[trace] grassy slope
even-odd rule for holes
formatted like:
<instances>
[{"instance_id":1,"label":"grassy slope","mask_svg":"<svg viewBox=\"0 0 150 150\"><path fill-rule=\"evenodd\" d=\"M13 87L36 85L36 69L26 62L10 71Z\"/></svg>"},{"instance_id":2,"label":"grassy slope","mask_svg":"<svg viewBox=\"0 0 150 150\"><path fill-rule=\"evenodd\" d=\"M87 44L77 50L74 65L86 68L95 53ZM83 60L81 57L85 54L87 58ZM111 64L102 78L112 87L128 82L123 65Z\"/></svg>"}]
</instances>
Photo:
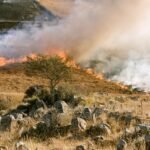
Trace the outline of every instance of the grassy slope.
<instances>
[{"instance_id":1,"label":"grassy slope","mask_svg":"<svg viewBox=\"0 0 150 150\"><path fill-rule=\"evenodd\" d=\"M13 65L15 66L6 67L2 67L0 70L0 88L1 92L8 92L6 91L13 92L24 92L30 85L37 84L43 84L46 86L48 86L48 81L45 79L40 78L35 76L36 77L32 77L26 76L23 70L23 65ZM101 79L97 79L93 76L89 74L82 70L78 70L74 69L74 72L73 77L71 83L75 88L76 89L82 93L96 92L105 93L118 93L122 94L123 93L127 93L127 91L116 84L112 82L108 81L104 79L100 80Z\"/></svg>"}]
</instances>

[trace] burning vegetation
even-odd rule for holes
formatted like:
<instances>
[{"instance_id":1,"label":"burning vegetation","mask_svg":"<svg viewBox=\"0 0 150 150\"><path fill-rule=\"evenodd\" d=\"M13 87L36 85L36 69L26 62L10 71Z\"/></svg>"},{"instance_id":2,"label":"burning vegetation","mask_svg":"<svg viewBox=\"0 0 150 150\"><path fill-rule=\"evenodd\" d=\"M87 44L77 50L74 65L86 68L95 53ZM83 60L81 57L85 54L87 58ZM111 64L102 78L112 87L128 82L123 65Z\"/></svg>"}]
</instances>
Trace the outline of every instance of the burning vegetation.
<instances>
[{"instance_id":1,"label":"burning vegetation","mask_svg":"<svg viewBox=\"0 0 150 150\"><path fill-rule=\"evenodd\" d=\"M149 28L149 2L146 0L115 0L61 0L61 2L50 0L41 0L35 1L25 0L0 0L0 32L0 150L50 150L54 149L69 150L109 150L113 149L120 150L150 150L150 94L142 91L150 89L149 78L149 44L148 40L150 35ZM5 13L9 9L11 13Z\"/></svg>"}]
</instances>

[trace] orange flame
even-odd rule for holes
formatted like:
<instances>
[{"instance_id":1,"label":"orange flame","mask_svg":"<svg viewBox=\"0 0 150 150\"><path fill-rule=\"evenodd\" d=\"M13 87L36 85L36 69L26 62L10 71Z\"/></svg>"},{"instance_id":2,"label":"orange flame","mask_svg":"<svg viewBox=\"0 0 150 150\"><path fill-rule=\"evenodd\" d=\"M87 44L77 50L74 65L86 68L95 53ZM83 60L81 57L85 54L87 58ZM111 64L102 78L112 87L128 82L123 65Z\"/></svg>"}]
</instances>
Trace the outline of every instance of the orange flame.
<instances>
[{"instance_id":1,"label":"orange flame","mask_svg":"<svg viewBox=\"0 0 150 150\"><path fill-rule=\"evenodd\" d=\"M91 75L98 79L102 80L103 78L104 80L104 75L100 73L96 74L98 73L94 73L96 72L92 69L86 69L86 71L85 69L86 73Z\"/></svg>"},{"instance_id":2,"label":"orange flame","mask_svg":"<svg viewBox=\"0 0 150 150\"><path fill-rule=\"evenodd\" d=\"M27 56L23 57L17 58L8 59L10 58L0 57L0 67L10 64L17 63L26 62L27 60ZM37 56L34 54L30 54L29 57L35 58Z\"/></svg>"}]
</instances>

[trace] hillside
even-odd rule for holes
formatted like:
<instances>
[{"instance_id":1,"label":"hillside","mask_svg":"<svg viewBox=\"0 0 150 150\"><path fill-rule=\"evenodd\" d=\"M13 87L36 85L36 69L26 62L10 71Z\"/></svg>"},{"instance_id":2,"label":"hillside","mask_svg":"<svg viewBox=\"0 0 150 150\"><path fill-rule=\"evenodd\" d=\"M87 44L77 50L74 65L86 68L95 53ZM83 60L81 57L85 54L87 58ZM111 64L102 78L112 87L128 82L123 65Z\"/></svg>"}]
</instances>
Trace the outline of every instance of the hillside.
<instances>
[{"instance_id":1,"label":"hillside","mask_svg":"<svg viewBox=\"0 0 150 150\"><path fill-rule=\"evenodd\" d=\"M38 22L38 23L42 21L49 21L55 17L51 12L46 10L45 8L41 6L37 3L35 1L29 0L16 0L12 1L8 1L0 2L0 30L9 29L15 27L17 26L15 25L20 25L24 23L30 23L39 21Z\"/></svg>"},{"instance_id":2,"label":"hillside","mask_svg":"<svg viewBox=\"0 0 150 150\"><path fill-rule=\"evenodd\" d=\"M87 73L87 71L80 69L74 69L73 78L69 83L72 89L76 90L78 94L73 98L68 97L55 101L53 105L49 105L50 100L34 99L34 97L28 97L32 99L23 101L24 93L29 86L37 84L48 86L48 80L34 76L30 77L24 74L24 64L12 64L0 68L0 115L1 119L0 124L0 147L12 150L20 150L20 147L29 148L32 150L38 149L47 150L57 149L64 150L81 150L77 148L84 147L84 150L88 149L101 150L99 149L112 150L117 146L120 141L120 137L125 137L124 143L126 144L127 150L131 150L135 147L137 148L136 144L139 133L141 137L145 136L145 129L148 133L150 120L149 111L150 107L149 102L150 96L147 94L139 94L131 93L115 83L102 79L98 79L92 74ZM142 139L140 146L141 150L146 149ZM136 131L136 127L140 127L140 131Z\"/></svg>"},{"instance_id":3,"label":"hillside","mask_svg":"<svg viewBox=\"0 0 150 150\"><path fill-rule=\"evenodd\" d=\"M43 84L46 86L48 86L48 81L45 79L40 78L35 76L31 77L28 76L24 73L23 66L24 65L18 64L14 65L6 66L0 68L0 88L1 92L24 92L29 86L39 84L39 85ZM123 88L117 84L113 82L105 80L106 79L97 79L94 75L90 74L83 70L74 69L73 77L71 81L69 81L74 87L76 89L82 93L98 92L101 93L115 93L119 94L128 93L129 91Z\"/></svg>"}]
</instances>

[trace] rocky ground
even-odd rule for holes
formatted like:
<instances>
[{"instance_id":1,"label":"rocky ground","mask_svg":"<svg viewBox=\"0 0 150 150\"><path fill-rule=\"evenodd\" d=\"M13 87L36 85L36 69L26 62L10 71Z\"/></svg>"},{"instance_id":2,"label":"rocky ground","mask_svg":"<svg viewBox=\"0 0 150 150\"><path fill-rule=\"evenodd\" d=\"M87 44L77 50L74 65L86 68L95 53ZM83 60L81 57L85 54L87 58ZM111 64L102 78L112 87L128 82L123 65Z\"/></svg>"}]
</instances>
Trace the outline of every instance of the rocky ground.
<instances>
[{"instance_id":1,"label":"rocky ground","mask_svg":"<svg viewBox=\"0 0 150 150\"><path fill-rule=\"evenodd\" d=\"M103 79L96 78L95 74L90 74L81 69L74 69L73 78L67 83L61 82L59 86L60 88L55 91L55 100L52 102L51 98L47 91L48 87L48 80L34 76L30 77L25 74L21 64L16 64L14 65L6 66L0 68L0 150L102 150L115 150L113 149L122 150L150 150L150 95L147 93L135 91L131 88ZM25 3L15 3L10 5L9 3L0 3L0 30L9 29L19 24L23 21L33 21L37 17L44 13L46 18L47 18L45 11L41 6L37 8L32 1L25 0ZM69 9L72 5L72 1L67 1L67 9L63 7L65 5L49 0L41 0L39 1L42 6L47 6L54 14L63 16L69 13ZM36 85L43 85L42 87Z\"/></svg>"},{"instance_id":2,"label":"rocky ground","mask_svg":"<svg viewBox=\"0 0 150 150\"><path fill-rule=\"evenodd\" d=\"M79 94L69 93L61 88L55 91L55 98L54 102L51 101L51 97L47 94L48 92L40 86L31 86L22 97L22 101L18 101L11 104L13 107L8 106L0 111L0 149L17 150L85 150L98 150L103 149L109 150L113 149L122 150L124 149L129 150L149 150L150 142L150 116L149 112L150 108L150 98L149 94L131 94L113 93L109 92L107 93L93 92L86 95L81 93ZM10 102L9 100L3 104L4 106Z\"/></svg>"}]
</instances>

